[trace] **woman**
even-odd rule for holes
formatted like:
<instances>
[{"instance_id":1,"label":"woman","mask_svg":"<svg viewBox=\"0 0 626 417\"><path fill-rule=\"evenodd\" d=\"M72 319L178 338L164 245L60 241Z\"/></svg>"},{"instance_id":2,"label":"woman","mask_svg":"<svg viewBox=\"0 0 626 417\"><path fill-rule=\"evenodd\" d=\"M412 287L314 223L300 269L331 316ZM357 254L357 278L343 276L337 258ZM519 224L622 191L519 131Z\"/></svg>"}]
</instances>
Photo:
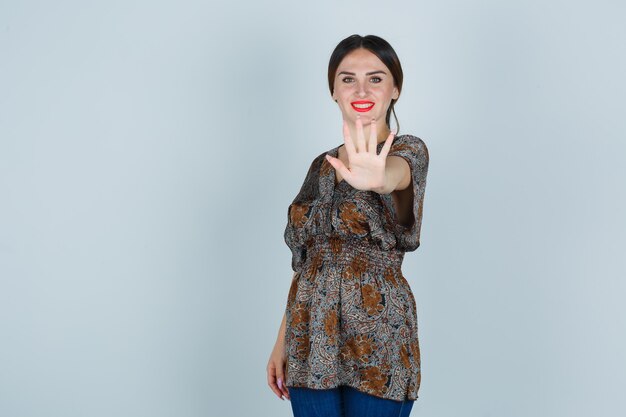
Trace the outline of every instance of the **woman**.
<instances>
[{"instance_id":1,"label":"woman","mask_svg":"<svg viewBox=\"0 0 626 417\"><path fill-rule=\"evenodd\" d=\"M290 399L295 417L316 416L408 416L418 393L421 378L416 305L411 289L401 270L404 253L418 249L429 155L426 145L420 138L410 135L395 135L390 129L390 117L402 88L403 74L397 55L386 41L376 36L353 35L339 42L330 59L328 77L330 93L342 112L344 143L316 157L312 162L300 191L288 209L288 222L283 236L292 253L293 279L288 293L286 311L267 367L268 383L277 396Z\"/></svg>"}]
</instances>

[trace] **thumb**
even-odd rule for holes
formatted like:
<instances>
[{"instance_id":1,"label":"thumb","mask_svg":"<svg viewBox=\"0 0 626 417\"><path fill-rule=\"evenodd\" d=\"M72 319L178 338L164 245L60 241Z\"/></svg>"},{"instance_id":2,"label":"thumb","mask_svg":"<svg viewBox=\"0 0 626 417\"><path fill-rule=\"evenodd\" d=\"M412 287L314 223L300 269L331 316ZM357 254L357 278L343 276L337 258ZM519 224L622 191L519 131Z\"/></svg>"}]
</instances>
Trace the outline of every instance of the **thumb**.
<instances>
[{"instance_id":1,"label":"thumb","mask_svg":"<svg viewBox=\"0 0 626 417\"><path fill-rule=\"evenodd\" d=\"M326 160L337 170L343 175L344 173L347 169L342 161L338 158L336 158L328 154L326 154Z\"/></svg>"},{"instance_id":2,"label":"thumb","mask_svg":"<svg viewBox=\"0 0 626 417\"><path fill-rule=\"evenodd\" d=\"M289 394L286 384L285 386L286 378L283 369L279 368L277 371L277 384L279 388L285 397L289 399Z\"/></svg>"}]
</instances>

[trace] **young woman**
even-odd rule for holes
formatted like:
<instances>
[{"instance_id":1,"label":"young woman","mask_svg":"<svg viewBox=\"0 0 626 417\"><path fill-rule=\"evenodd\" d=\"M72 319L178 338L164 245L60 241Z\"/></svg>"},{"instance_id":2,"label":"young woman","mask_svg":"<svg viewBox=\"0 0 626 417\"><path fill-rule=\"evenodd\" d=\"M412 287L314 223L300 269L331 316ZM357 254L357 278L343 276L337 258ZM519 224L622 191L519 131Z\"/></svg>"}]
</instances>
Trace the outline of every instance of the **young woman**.
<instances>
[{"instance_id":1,"label":"young woman","mask_svg":"<svg viewBox=\"0 0 626 417\"><path fill-rule=\"evenodd\" d=\"M275 346L267 367L268 383L277 396L289 398L295 417L320 416L408 416L418 393L421 378L416 303L410 287L401 270L404 253L419 247L423 203L429 159L427 147L420 138L410 135L395 135L390 129L390 117L394 109L402 88L403 76L401 65L393 48L381 37L352 35L339 43L329 59L328 78L330 93L342 112L344 143L317 156L312 162L300 191L288 209L288 220L284 236L292 254L293 279L288 293L286 309Z\"/></svg>"}]
</instances>

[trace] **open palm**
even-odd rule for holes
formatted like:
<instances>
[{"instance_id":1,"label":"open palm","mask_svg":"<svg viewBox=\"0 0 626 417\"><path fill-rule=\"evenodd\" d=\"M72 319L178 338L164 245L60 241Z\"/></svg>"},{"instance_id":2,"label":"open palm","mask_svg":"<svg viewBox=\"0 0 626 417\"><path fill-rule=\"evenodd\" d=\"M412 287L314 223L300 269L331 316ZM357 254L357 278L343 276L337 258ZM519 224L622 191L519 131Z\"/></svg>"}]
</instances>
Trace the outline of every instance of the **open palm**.
<instances>
[{"instance_id":1,"label":"open palm","mask_svg":"<svg viewBox=\"0 0 626 417\"><path fill-rule=\"evenodd\" d=\"M380 154L377 154L377 134L376 121L372 120L370 127L370 133L368 141L365 137L362 120L357 115L356 127L357 139L353 140L346 120L343 121L343 127L344 143L348 158L348 168L339 158L335 158L329 155L326 156L329 162L353 188L360 190L366 191L379 188L383 186L385 182L385 177L386 159L392 143L394 132L391 131L381 150Z\"/></svg>"}]
</instances>

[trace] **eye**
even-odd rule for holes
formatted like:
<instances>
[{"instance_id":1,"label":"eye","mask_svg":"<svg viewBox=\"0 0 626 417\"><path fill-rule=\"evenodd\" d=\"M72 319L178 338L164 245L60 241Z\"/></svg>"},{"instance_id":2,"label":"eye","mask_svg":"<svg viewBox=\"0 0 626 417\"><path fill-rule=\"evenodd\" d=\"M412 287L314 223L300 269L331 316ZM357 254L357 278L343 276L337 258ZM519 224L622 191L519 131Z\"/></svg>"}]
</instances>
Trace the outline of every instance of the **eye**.
<instances>
[{"instance_id":1,"label":"eye","mask_svg":"<svg viewBox=\"0 0 626 417\"><path fill-rule=\"evenodd\" d=\"M373 82L375 83L379 83L382 82L382 78L378 77L372 77L371 80L378 80ZM351 77L345 77L341 80L344 82L352 82L353 78Z\"/></svg>"}]
</instances>

